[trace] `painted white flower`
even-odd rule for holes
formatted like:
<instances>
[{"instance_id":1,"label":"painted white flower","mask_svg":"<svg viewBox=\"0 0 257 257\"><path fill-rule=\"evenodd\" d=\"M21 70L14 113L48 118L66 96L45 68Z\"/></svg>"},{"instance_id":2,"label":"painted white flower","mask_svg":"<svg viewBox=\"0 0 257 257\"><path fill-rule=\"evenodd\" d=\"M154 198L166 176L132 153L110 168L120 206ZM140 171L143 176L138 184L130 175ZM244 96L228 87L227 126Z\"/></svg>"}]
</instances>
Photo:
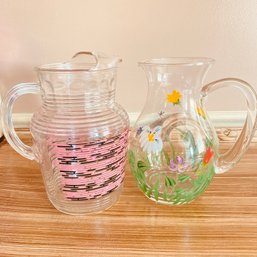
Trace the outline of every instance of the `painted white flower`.
<instances>
[{"instance_id":1,"label":"painted white flower","mask_svg":"<svg viewBox=\"0 0 257 257\"><path fill-rule=\"evenodd\" d=\"M159 126L154 127L156 128L150 129L148 126L144 126L140 135L140 141L139 139L142 149L148 153L157 153L161 151L163 146L163 143L160 137L161 131L161 127Z\"/></svg>"}]
</instances>

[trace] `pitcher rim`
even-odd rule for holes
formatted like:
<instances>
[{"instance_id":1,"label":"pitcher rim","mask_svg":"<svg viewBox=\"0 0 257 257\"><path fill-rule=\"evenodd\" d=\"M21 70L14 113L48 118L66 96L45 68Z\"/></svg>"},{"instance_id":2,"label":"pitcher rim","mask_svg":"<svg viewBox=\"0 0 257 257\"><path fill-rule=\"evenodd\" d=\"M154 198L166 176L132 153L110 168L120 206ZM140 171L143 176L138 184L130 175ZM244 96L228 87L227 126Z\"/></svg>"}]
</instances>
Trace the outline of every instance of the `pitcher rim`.
<instances>
[{"instance_id":1,"label":"pitcher rim","mask_svg":"<svg viewBox=\"0 0 257 257\"><path fill-rule=\"evenodd\" d=\"M45 64L35 67L36 72L58 72L62 73L62 72L66 73L71 72L95 72L108 71L113 70L118 68L118 64L122 62L122 59L116 56L115 57L115 63L108 64L102 63L104 64L99 64L97 57L96 59L96 63L80 62L82 63L74 62L60 62Z\"/></svg>"},{"instance_id":2,"label":"pitcher rim","mask_svg":"<svg viewBox=\"0 0 257 257\"><path fill-rule=\"evenodd\" d=\"M40 72L57 72L61 73L76 72L95 72L108 71L113 70L119 68L117 67L110 67L94 69L88 68L71 68L73 67L67 68L63 68L63 63L53 63L51 64L47 64L35 67L35 71Z\"/></svg>"},{"instance_id":3,"label":"pitcher rim","mask_svg":"<svg viewBox=\"0 0 257 257\"><path fill-rule=\"evenodd\" d=\"M207 57L159 57L161 58L156 58L148 59L141 61L138 62L139 65L150 65L169 66L198 66L206 64L211 64L215 62L215 59Z\"/></svg>"}]
</instances>

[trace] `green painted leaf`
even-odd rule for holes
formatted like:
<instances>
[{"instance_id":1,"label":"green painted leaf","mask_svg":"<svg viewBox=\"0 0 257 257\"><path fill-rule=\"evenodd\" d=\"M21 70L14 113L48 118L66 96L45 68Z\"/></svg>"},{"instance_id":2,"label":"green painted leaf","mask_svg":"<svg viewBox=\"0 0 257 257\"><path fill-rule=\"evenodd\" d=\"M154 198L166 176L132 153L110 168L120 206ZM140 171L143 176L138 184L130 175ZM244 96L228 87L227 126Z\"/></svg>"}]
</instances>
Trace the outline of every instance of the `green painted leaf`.
<instances>
[{"instance_id":1,"label":"green painted leaf","mask_svg":"<svg viewBox=\"0 0 257 257\"><path fill-rule=\"evenodd\" d=\"M152 193L152 189L150 188L149 187L145 194L146 194L147 197L148 195L149 199Z\"/></svg>"},{"instance_id":2,"label":"green painted leaf","mask_svg":"<svg viewBox=\"0 0 257 257\"><path fill-rule=\"evenodd\" d=\"M170 184L171 186L175 186L176 185L176 181L174 179L170 178L169 181L170 179Z\"/></svg>"},{"instance_id":3,"label":"green painted leaf","mask_svg":"<svg viewBox=\"0 0 257 257\"><path fill-rule=\"evenodd\" d=\"M190 144L191 148L192 146L194 150L197 151L197 147L195 142L194 137L191 131L187 130L189 131L184 132L183 137L183 138L186 142Z\"/></svg>"},{"instance_id":4,"label":"green painted leaf","mask_svg":"<svg viewBox=\"0 0 257 257\"><path fill-rule=\"evenodd\" d=\"M198 162L197 167L195 172L201 172L202 167L203 169L203 164L200 160L200 162Z\"/></svg>"},{"instance_id":5,"label":"green painted leaf","mask_svg":"<svg viewBox=\"0 0 257 257\"><path fill-rule=\"evenodd\" d=\"M132 173L134 173L135 175L136 171L135 158L134 154L132 150L129 150L128 154L128 158L130 165Z\"/></svg>"},{"instance_id":6,"label":"green painted leaf","mask_svg":"<svg viewBox=\"0 0 257 257\"><path fill-rule=\"evenodd\" d=\"M145 176L144 173L139 171L136 175L140 180L145 180Z\"/></svg>"},{"instance_id":7,"label":"green painted leaf","mask_svg":"<svg viewBox=\"0 0 257 257\"><path fill-rule=\"evenodd\" d=\"M137 166L139 171L144 173L144 172L150 168L149 165L146 164L146 163L142 161L138 161Z\"/></svg>"},{"instance_id":8,"label":"green painted leaf","mask_svg":"<svg viewBox=\"0 0 257 257\"><path fill-rule=\"evenodd\" d=\"M190 179L192 178L188 175L182 174L178 176L178 180L182 183L184 183Z\"/></svg>"},{"instance_id":9,"label":"green painted leaf","mask_svg":"<svg viewBox=\"0 0 257 257\"><path fill-rule=\"evenodd\" d=\"M163 193L163 197L164 201L167 201L168 199L168 197L166 189L165 189Z\"/></svg>"},{"instance_id":10,"label":"green painted leaf","mask_svg":"<svg viewBox=\"0 0 257 257\"><path fill-rule=\"evenodd\" d=\"M210 166L209 166L207 174L209 182L210 181L211 181L215 173L215 169L213 165L212 165Z\"/></svg>"},{"instance_id":11,"label":"green painted leaf","mask_svg":"<svg viewBox=\"0 0 257 257\"><path fill-rule=\"evenodd\" d=\"M165 186L168 187L172 187L176 185L176 181L172 178L170 178L166 176L165 179Z\"/></svg>"},{"instance_id":12,"label":"green painted leaf","mask_svg":"<svg viewBox=\"0 0 257 257\"><path fill-rule=\"evenodd\" d=\"M206 137L205 142L206 147L209 147L213 145L211 140L210 139Z\"/></svg>"},{"instance_id":13,"label":"green painted leaf","mask_svg":"<svg viewBox=\"0 0 257 257\"><path fill-rule=\"evenodd\" d=\"M158 179L155 184L154 187L153 191L155 200L157 201L159 196L159 186L160 182L159 179Z\"/></svg>"},{"instance_id":14,"label":"green painted leaf","mask_svg":"<svg viewBox=\"0 0 257 257\"><path fill-rule=\"evenodd\" d=\"M176 156L175 148L174 147L169 137L167 135L165 138L168 143L169 143L171 150L172 154L171 152L172 160L175 160ZM170 163L169 161L168 166Z\"/></svg>"},{"instance_id":15,"label":"green painted leaf","mask_svg":"<svg viewBox=\"0 0 257 257\"><path fill-rule=\"evenodd\" d=\"M191 192L186 192L188 193L184 194L184 199L188 202L192 201L195 197L195 192L193 191L189 191Z\"/></svg>"},{"instance_id":16,"label":"green painted leaf","mask_svg":"<svg viewBox=\"0 0 257 257\"><path fill-rule=\"evenodd\" d=\"M147 190L146 184L144 183L140 184L139 185L140 188L145 194Z\"/></svg>"},{"instance_id":17,"label":"green painted leaf","mask_svg":"<svg viewBox=\"0 0 257 257\"><path fill-rule=\"evenodd\" d=\"M170 165L170 158L167 152L163 150L163 153L165 157L167 165Z\"/></svg>"},{"instance_id":18,"label":"green painted leaf","mask_svg":"<svg viewBox=\"0 0 257 257\"><path fill-rule=\"evenodd\" d=\"M159 193L159 192L156 188L154 191L154 197L156 201L158 201Z\"/></svg>"},{"instance_id":19,"label":"green painted leaf","mask_svg":"<svg viewBox=\"0 0 257 257\"><path fill-rule=\"evenodd\" d=\"M147 156L144 158L144 162L146 166L150 168L151 165L149 160Z\"/></svg>"},{"instance_id":20,"label":"green painted leaf","mask_svg":"<svg viewBox=\"0 0 257 257\"><path fill-rule=\"evenodd\" d=\"M130 164L131 170L135 178L144 185L145 179L144 171L149 168L143 163L145 162L139 161L137 165L136 167L136 165L135 156L132 150L129 150L128 155L129 162Z\"/></svg>"},{"instance_id":21,"label":"green painted leaf","mask_svg":"<svg viewBox=\"0 0 257 257\"><path fill-rule=\"evenodd\" d=\"M177 197L173 199L173 203L175 204L179 204L177 203L181 202L181 198L179 197Z\"/></svg>"},{"instance_id":22,"label":"green painted leaf","mask_svg":"<svg viewBox=\"0 0 257 257\"><path fill-rule=\"evenodd\" d=\"M168 177L165 177L165 186L168 187L170 186Z\"/></svg>"},{"instance_id":23,"label":"green painted leaf","mask_svg":"<svg viewBox=\"0 0 257 257\"><path fill-rule=\"evenodd\" d=\"M206 178L205 174L200 174L196 180L194 182L194 186L197 187L201 186L204 182Z\"/></svg>"},{"instance_id":24,"label":"green painted leaf","mask_svg":"<svg viewBox=\"0 0 257 257\"><path fill-rule=\"evenodd\" d=\"M128 153L128 157L130 164L135 164L135 156L132 150L129 150Z\"/></svg>"},{"instance_id":25,"label":"green painted leaf","mask_svg":"<svg viewBox=\"0 0 257 257\"><path fill-rule=\"evenodd\" d=\"M181 188L176 188L175 191L176 193L181 194L185 193L185 190Z\"/></svg>"}]
</instances>

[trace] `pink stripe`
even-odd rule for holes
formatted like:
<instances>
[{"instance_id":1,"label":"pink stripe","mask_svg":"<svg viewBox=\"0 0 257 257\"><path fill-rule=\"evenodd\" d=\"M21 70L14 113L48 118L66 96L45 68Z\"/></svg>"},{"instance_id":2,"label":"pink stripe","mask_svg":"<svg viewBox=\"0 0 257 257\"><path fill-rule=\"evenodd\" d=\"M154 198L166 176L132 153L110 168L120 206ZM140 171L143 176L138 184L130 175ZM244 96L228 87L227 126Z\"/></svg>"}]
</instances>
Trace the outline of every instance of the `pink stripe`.
<instances>
[{"instance_id":1,"label":"pink stripe","mask_svg":"<svg viewBox=\"0 0 257 257\"><path fill-rule=\"evenodd\" d=\"M121 166L116 169L110 172L108 171L100 174L96 177L80 177L76 179L66 178L62 177L62 184L65 185L77 185L82 184L95 183L96 185L100 185L105 182L108 178L112 177L112 176L121 174L123 167L122 168Z\"/></svg>"},{"instance_id":2,"label":"pink stripe","mask_svg":"<svg viewBox=\"0 0 257 257\"><path fill-rule=\"evenodd\" d=\"M119 187L124 177L124 171L128 134L128 130L126 130L114 139L113 138L92 142L93 145L87 145L85 146L83 138L76 138L72 140L69 140L51 137L48 138L49 148L49 154L52 160L52 165L55 172L60 172L61 182L64 194L68 199L73 198L78 199L82 197L88 199L102 196L113 190L117 187ZM77 176L76 173L80 173L81 176ZM107 159L103 159L106 155ZM86 178L82 176L86 174ZM108 167L113 169L108 170ZM89 163L82 163L84 162L91 162ZM73 174L70 172L76 172ZM74 149L75 148L81 148L79 149Z\"/></svg>"},{"instance_id":3,"label":"pink stripe","mask_svg":"<svg viewBox=\"0 0 257 257\"><path fill-rule=\"evenodd\" d=\"M79 154L90 153L94 152L95 154L100 153L106 152L107 154L110 150L110 145L111 145L112 148L116 148L117 147L121 148L123 144L127 142L127 141L125 138L124 140L120 140L119 143L114 143L107 145L99 146L100 145L94 146L87 146L86 148L82 148L82 146L79 146L75 148L81 148L77 150L71 150L67 151L64 147L58 147L58 144L54 146L51 150L59 151L57 152L59 153L64 153L68 155L66 156L70 156L74 154ZM68 149L68 146L67 147Z\"/></svg>"}]
</instances>

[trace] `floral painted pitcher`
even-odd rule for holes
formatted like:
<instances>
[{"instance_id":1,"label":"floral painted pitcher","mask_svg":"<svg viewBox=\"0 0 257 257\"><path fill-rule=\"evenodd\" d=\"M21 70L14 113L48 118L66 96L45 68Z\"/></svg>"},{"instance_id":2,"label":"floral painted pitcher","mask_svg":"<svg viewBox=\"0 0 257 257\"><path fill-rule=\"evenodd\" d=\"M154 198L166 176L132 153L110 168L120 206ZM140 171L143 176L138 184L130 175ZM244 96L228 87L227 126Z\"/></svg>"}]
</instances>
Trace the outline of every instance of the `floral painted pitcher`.
<instances>
[{"instance_id":1,"label":"floral painted pitcher","mask_svg":"<svg viewBox=\"0 0 257 257\"><path fill-rule=\"evenodd\" d=\"M189 203L205 191L215 174L227 171L233 167L240 159L247 149L254 133L256 118L256 94L253 88L243 80L227 78L213 82L203 87L203 78L215 60L208 58L162 58L140 62L147 76L149 87L147 101L137 121L132 134L129 152L129 159L132 172L141 191L149 198L157 202L172 205ZM241 134L232 148L223 154L219 154L219 142L214 128L209 119L204 107L204 103L209 93L226 86L232 86L239 89L245 97L247 105L247 117Z\"/></svg>"}]
</instances>

